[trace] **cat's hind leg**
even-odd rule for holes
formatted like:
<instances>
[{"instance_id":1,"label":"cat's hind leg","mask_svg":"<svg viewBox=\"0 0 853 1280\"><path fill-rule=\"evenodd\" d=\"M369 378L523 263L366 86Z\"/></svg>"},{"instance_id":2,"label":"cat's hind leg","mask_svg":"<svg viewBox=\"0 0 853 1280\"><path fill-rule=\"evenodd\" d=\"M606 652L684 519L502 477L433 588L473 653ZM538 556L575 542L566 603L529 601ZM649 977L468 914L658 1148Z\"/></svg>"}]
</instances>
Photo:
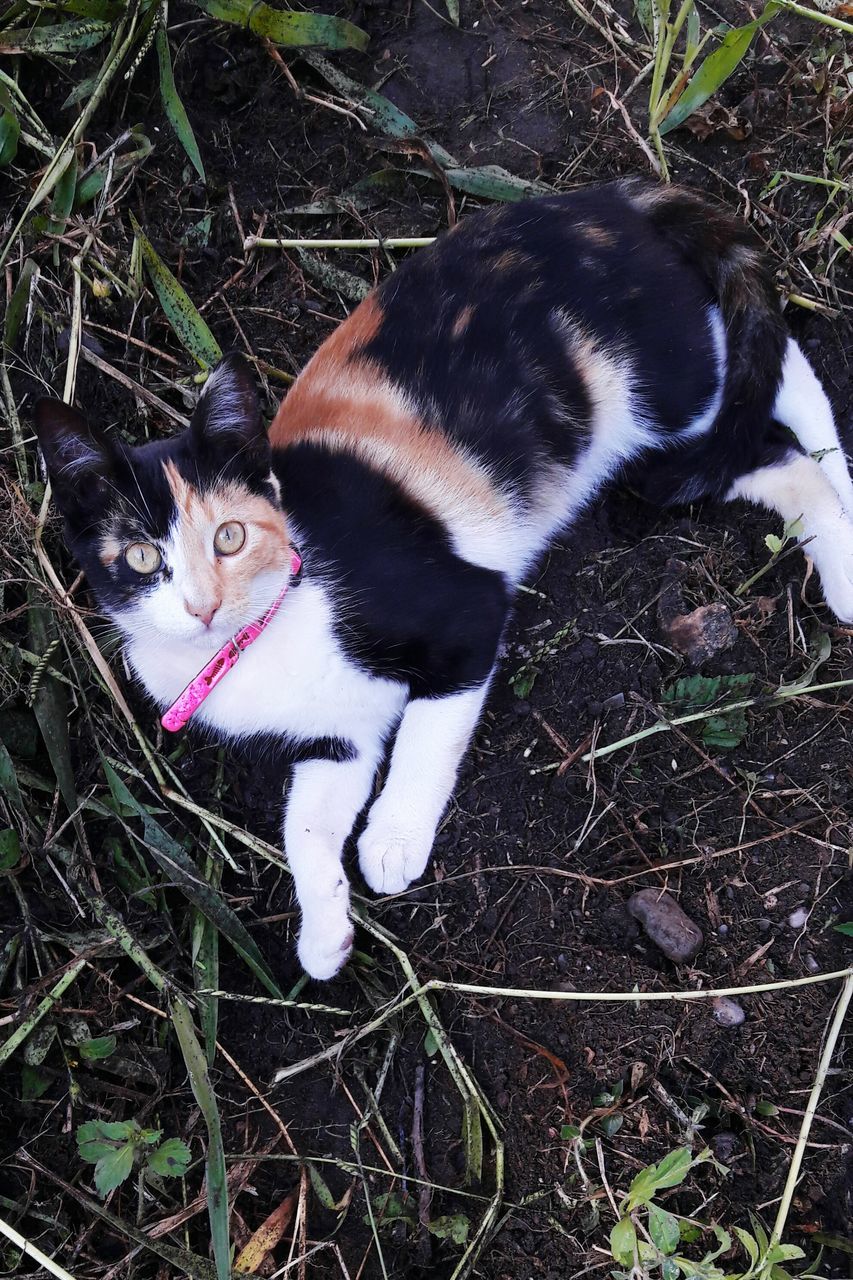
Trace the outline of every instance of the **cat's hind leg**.
<instances>
[{"instance_id":1,"label":"cat's hind leg","mask_svg":"<svg viewBox=\"0 0 853 1280\"><path fill-rule=\"evenodd\" d=\"M395 738L386 783L370 811L366 827L358 842L360 868L369 887L378 893L399 893L424 874L439 822L450 799L458 768L481 714L489 684L488 680L473 688L441 697L414 699L408 703Z\"/></svg>"},{"instance_id":2,"label":"cat's hind leg","mask_svg":"<svg viewBox=\"0 0 853 1280\"><path fill-rule=\"evenodd\" d=\"M333 977L348 959L352 946L353 930L349 915L350 896L348 882L342 866L343 848L357 817L369 799L378 763L378 752L363 752L350 761L309 760L295 765L286 800L284 823L284 849L292 872L301 913L298 954L303 967L312 978L325 979Z\"/></svg>"},{"instance_id":3,"label":"cat's hind leg","mask_svg":"<svg viewBox=\"0 0 853 1280\"><path fill-rule=\"evenodd\" d=\"M784 358L782 379L773 410L773 418L793 432L804 452L814 458L835 489L846 512L853 518L853 487L846 458L836 427L830 402L820 382L796 341L789 337Z\"/></svg>"},{"instance_id":4,"label":"cat's hind leg","mask_svg":"<svg viewBox=\"0 0 853 1280\"><path fill-rule=\"evenodd\" d=\"M812 559L819 574L826 602L841 621L853 621L853 523L834 484L823 465L814 459L791 448L775 460L740 477L725 495L726 500L744 499L778 512L787 526L799 520L803 526L798 541L809 544L803 548Z\"/></svg>"}]
</instances>

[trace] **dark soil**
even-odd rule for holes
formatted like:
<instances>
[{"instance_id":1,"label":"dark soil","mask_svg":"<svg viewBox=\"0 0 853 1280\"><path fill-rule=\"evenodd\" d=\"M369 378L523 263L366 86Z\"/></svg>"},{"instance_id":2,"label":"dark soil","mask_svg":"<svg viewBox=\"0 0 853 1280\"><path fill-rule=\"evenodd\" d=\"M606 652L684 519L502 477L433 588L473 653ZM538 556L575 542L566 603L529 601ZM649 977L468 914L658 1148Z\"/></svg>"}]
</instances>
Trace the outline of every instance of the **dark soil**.
<instances>
[{"instance_id":1,"label":"dark soil","mask_svg":"<svg viewBox=\"0 0 853 1280\"><path fill-rule=\"evenodd\" d=\"M660 596L678 561L686 607L723 600L733 611L738 642L703 668L704 674L754 673L756 694L802 677L818 634L832 639L821 682L850 676L851 632L833 624L799 554L786 558L740 598L733 592L766 561L771 518L728 507L662 513L615 491L554 548L519 602L502 669L422 885L394 900L366 907L402 943L420 978L556 992L658 991L759 984L844 968L850 944L829 926L853 915L850 890L853 708L845 688L750 712L744 740L730 751L703 745L697 729L659 735L596 762L557 766L591 736L601 746L651 724L664 687L691 670L671 649L659 618ZM696 1150L708 1142L730 1174L704 1166L669 1204L708 1222L747 1225L749 1208L772 1224L838 984L743 997L744 1024L722 1027L705 1003L600 1004L442 994L434 1001L448 1035L498 1117L506 1149L508 1208L475 1273L491 1279L606 1274L611 1214L601 1182L623 1191L636 1171L686 1140L679 1113L701 1108ZM351 304L307 273L296 254L270 253L245 264L239 231L330 236L435 234L448 224L445 192L347 117L297 99L260 43L173 8L177 84L202 148L210 188L198 184L162 115L151 54L129 93L119 88L95 119L101 148L129 121L144 120L156 147L125 201L205 315L223 347L247 347L272 367L295 373ZM417 1068L426 1067L424 1166L436 1190L429 1215L468 1214L474 1231L495 1183L488 1140L481 1184L466 1185L460 1098L416 1011L409 1010L335 1060L271 1088L274 1072L334 1044L399 992L405 979L386 949L362 933L359 961L331 986L305 989L300 999L352 1008L351 1018L222 1001L219 1038L283 1120L299 1154L348 1164L317 1164L335 1200L354 1194L335 1238L352 1276L381 1276L357 1163L404 1175L365 1174L381 1219L381 1193L410 1191L410 1219L379 1227L387 1275L450 1275L461 1250L419 1230L412 1120ZM624 95L635 72L563 2L462 3L461 31L444 21L442 0L357 5L349 15L371 33L370 53L335 57L357 81L378 87L464 164L494 164L563 189L649 167L604 90ZM683 129L670 138L672 172L749 215L777 262L781 286L834 304L835 317L789 305L790 325L812 356L845 426L853 405L849 293L833 293L825 243L805 244L826 192L796 182L762 194L775 169L822 174L825 147L843 126L818 71L832 39L823 29L778 19L721 94L705 138ZM151 999L133 966L116 956L78 996L95 1034L131 1018L125 1053L135 1066L125 1110L107 1108L120 1077L82 1075L83 1102L69 1108L65 1072L42 1100L20 1103L20 1069L11 1067L0 1084L0 1124L11 1198L50 1213L61 1193L20 1160L19 1146L66 1181L88 1186L71 1137L81 1118L146 1112L186 1135L191 1102L180 1061L124 993ZM842 1036L791 1211L787 1237L816 1255L815 1234L850 1234L850 1051ZM109 361L183 409L169 366L95 327L103 324L185 359L152 299L137 307L88 297L88 336ZM290 884L274 867L254 859L251 874L222 881L285 991L297 981ZM175 892L165 891L177 914L165 918L114 879L107 843L93 819L93 849L103 885L159 961L188 983L187 938ZM693 969L676 969L647 939L625 908L631 892L665 886L706 935ZM219 790L229 817L275 842L281 778L269 762L251 768L229 756ZM261 1151L275 1133L269 1113L220 1059L213 1071L231 1156ZM39 328L17 370L26 422L36 377L61 386L64 301L45 289ZM282 1143L256 1169L235 1204L244 1239L299 1181ZM141 431L129 393L82 363L77 398L97 419ZM94 708L72 707L79 792L103 782L92 746L111 712L93 685ZM82 1276L121 1262L127 1243L108 1227L90 1224L65 1262ZM43 868L29 926L44 934L85 927ZM213 808L218 752L203 748L175 756L192 795ZM70 79L23 72L34 105L58 131ZM400 175L372 207L355 207L345 193L381 168ZM369 282L391 270L390 255L362 253L332 260ZM307 1239L330 1239L340 1216L310 1195ZM352 1141L391 1043L390 1065L376 1118ZM592 1143L583 1155L586 1189L561 1126L583 1124ZM246 968L223 953L222 988L255 992ZM105 234L122 261L131 243L125 207ZM287 215L286 208L336 196L341 207L327 216ZM315 95L328 90L304 62L291 61L298 83ZM341 1274L332 1251L309 1260L309 1275ZM822 1259L821 1274L848 1275L848 1256L838 1251ZM72 1197L61 1210L72 1242L84 1222ZM0 917L15 924L20 903L0 885ZM135 1219L134 1189L111 1201L112 1212ZM203 1215L189 1224L191 1247L207 1254ZM639 133L645 126L643 85L628 102ZM143 1252L132 1274L168 1276ZM4 712L6 730L25 705L16 694ZM206 245L187 231L211 213ZM746 5L724 5L730 20L748 20ZM145 731L155 732L151 712L136 701ZM621 1081L625 1089L615 1104L600 1099ZM148 432L172 429L154 412ZM455 193L459 217L475 205ZM788 921L804 905L805 924Z\"/></svg>"}]
</instances>

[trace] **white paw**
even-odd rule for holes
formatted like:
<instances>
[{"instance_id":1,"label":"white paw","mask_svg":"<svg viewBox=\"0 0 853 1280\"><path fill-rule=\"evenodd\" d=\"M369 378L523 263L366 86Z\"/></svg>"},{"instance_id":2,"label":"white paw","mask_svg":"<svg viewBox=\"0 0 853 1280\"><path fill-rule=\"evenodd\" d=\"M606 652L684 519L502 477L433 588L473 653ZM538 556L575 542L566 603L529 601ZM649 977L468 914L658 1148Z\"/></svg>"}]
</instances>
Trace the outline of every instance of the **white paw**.
<instances>
[{"instance_id":1,"label":"white paw","mask_svg":"<svg viewBox=\"0 0 853 1280\"><path fill-rule=\"evenodd\" d=\"M332 979L343 967L351 954L353 942L353 926L348 914L349 896L347 883L342 880L334 895L322 902L312 903L311 908L303 913L297 949L298 956L303 968L310 977L320 980Z\"/></svg>"},{"instance_id":2,"label":"white paw","mask_svg":"<svg viewBox=\"0 0 853 1280\"><path fill-rule=\"evenodd\" d=\"M404 891L414 881L420 878L426 869L434 837L434 831L425 832L407 831L370 820L358 843L359 862L365 881L376 894L392 894Z\"/></svg>"}]
</instances>

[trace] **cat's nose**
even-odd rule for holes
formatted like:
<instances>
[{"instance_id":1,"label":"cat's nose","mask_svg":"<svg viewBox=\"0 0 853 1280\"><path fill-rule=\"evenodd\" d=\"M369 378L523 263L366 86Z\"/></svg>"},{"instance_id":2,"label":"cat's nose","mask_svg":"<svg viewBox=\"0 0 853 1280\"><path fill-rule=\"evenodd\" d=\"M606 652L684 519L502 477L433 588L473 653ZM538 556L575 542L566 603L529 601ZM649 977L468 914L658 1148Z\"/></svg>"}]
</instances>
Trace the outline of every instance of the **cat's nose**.
<instances>
[{"instance_id":1,"label":"cat's nose","mask_svg":"<svg viewBox=\"0 0 853 1280\"><path fill-rule=\"evenodd\" d=\"M197 618L208 628L221 604L221 598L214 601L208 601L202 604L191 602L187 600L184 601L184 607L189 614Z\"/></svg>"}]
</instances>

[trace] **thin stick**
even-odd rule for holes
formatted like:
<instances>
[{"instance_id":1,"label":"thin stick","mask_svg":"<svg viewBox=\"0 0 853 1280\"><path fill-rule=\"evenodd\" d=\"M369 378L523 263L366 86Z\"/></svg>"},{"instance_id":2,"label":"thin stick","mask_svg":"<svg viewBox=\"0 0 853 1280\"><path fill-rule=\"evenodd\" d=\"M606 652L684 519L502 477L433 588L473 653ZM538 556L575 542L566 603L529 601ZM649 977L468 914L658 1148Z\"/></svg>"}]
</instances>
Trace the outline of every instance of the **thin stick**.
<instances>
[{"instance_id":1,"label":"thin stick","mask_svg":"<svg viewBox=\"0 0 853 1280\"><path fill-rule=\"evenodd\" d=\"M819 1099L830 1067L832 1058L853 993L853 970L848 975L841 991L817 1070L817 1074L807 1104L796 1146L793 1155L769 1244L771 1248L780 1242L790 1209L809 1135Z\"/></svg>"},{"instance_id":2,"label":"thin stick","mask_svg":"<svg viewBox=\"0 0 853 1280\"><path fill-rule=\"evenodd\" d=\"M24 1255L31 1258L58 1280L74 1280L73 1276L66 1270L46 1255L36 1246L32 1244L13 1227L0 1217L0 1232L22 1251Z\"/></svg>"},{"instance_id":3,"label":"thin stick","mask_svg":"<svg viewBox=\"0 0 853 1280\"><path fill-rule=\"evenodd\" d=\"M675 726L706 720L715 716L753 707L770 707L778 704L786 699L849 686L853 685L853 678L805 686L797 685L779 689L771 695L718 704L714 707L668 720L661 719L653 725L602 747L597 747L582 757L583 762L601 758L630 745L662 732L668 731Z\"/></svg>"},{"instance_id":4,"label":"thin stick","mask_svg":"<svg viewBox=\"0 0 853 1280\"><path fill-rule=\"evenodd\" d=\"M386 239L378 238L334 239L274 238L249 236L243 240L243 248L245 252L255 249L333 249L353 250L385 248L392 249L419 248L431 245L436 237L394 237Z\"/></svg>"}]
</instances>

